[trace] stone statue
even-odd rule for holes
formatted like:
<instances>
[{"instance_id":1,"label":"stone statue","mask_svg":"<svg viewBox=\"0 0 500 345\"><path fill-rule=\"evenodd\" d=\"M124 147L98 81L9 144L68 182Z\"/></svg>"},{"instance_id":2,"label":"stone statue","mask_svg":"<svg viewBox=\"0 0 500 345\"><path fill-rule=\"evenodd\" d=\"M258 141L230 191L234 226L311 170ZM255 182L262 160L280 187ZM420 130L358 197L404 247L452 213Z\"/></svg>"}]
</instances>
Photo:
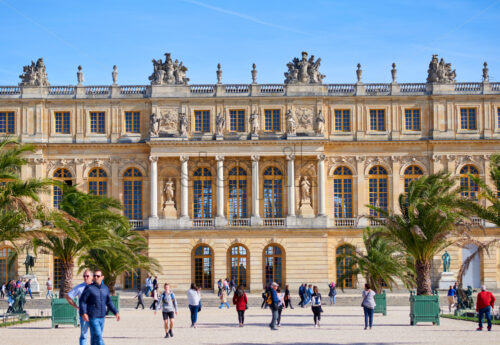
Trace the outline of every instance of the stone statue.
<instances>
[{"instance_id":1,"label":"stone statue","mask_svg":"<svg viewBox=\"0 0 500 345\"><path fill-rule=\"evenodd\" d=\"M251 134L256 135L258 134L259 128L259 117L257 113L252 113L249 120L251 129Z\"/></svg>"},{"instance_id":2,"label":"stone statue","mask_svg":"<svg viewBox=\"0 0 500 345\"><path fill-rule=\"evenodd\" d=\"M252 84L256 84L257 82L257 74L256 65L257 64L253 63L251 72L252 80Z\"/></svg>"},{"instance_id":3,"label":"stone statue","mask_svg":"<svg viewBox=\"0 0 500 345\"><path fill-rule=\"evenodd\" d=\"M26 302L24 289L22 288L17 288L14 293L13 297L14 301L11 308L11 312L14 313L18 314L25 313L24 308L25 302Z\"/></svg>"},{"instance_id":4,"label":"stone statue","mask_svg":"<svg viewBox=\"0 0 500 345\"><path fill-rule=\"evenodd\" d=\"M428 72L427 83L433 83L450 84L455 83L456 71L451 69L451 63L446 63L442 57L438 63L438 55L434 54L429 65Z\"/></svg>"},{"instance_id":5,"label":"stone statue","mask_svg":"<svg viewBox=\"0 0 500 345\"><path fill-rule=\"evenodd\" d=\"M289 135L296 135L296 131L297 127L296 122L294 118L293 114L291 110L287 110L289 111L286 114L286 133Z\"/></svg>"},{"instance_id":6,"label":"stone statue","mask_svg":"<svg viewBox=\"0 0 500 345\"><path fill-rule=\"evenodd\" d=\"M80 64L78 67L77 78L78 84L80 87L83 83L84 79L84 75L82 71L82 67Z\"/></svg>"},{"instance_id":7,"label":"stone statue","mask_svg":"<svg viewBox=\"0 0 500 345\"><path fill-rule=\"evenodd\" d=\"M23 67L23 74L19 76L21 80L18 86L46 87L50 85L48 81L48 76L46 72L46 68L43 61L43 58L39 58L36 63L32 61L31 65L27 65Z\"/></svg>"},{"instance_id":8,"label":"stone statue","mask_svg":"<svg viewBox=\"0 0 500 345\"><path fill-rule=\"evenodd\" d=\"M315 118L316 124L316 134L320 135L324 133L325 120L322 114L322 111L320 110L317 115L316 120Z\"/></svg>"},{"instance_id":9,"label":"stone statue","mask_svg":"<svg viewBox=\"0 0 500 345\"><path fill-rule=\"evenodd\" d=\"M117 79L118 75L117 66L115 65L114 64L113 69L112 75L113 85L117 85Z\"/></svg>"},{"instance_id":10,"label":"stone statue","mask_svg":"<svg viewBox=\"0 0 500 345\"><path fill-rule=\"evenodd\" d=\"M186 76L187 67L184 66L183 63L178 61L179 60L172 61L171 54L169 53L165 53L165 62L158 60L152 59L154 70L152 74L149 78L152 85L187 85L189 80Z\"/></svg>"},{"instance_id":11,"label":"stone statue","mask_svg":"<svg viewBox=\"0 0 500 345\"><path fill-rule=\"evenodd\" d=\"M179 132L180 136L187 136L188 119L185 113L179 113Z\"/></svg>"},{"instance_id":12,"label":"stone statue","mask_svg":"<svg viewBox=\"0 0 500 345\"><path fill-rule=\"evenodd\" d=\"M449 272L450 266L451 258L450 254L446 251L445 252L442 256L443 266L443 272Z\"/></svg>"},{"instance_id":13,"label":"stone statue","mask_svg":"<svg viewBox=\"0 0 500 345\"><path fill-rule=\"evenodd\" d=\"M310 194L311 188L311 184L307 177L308 176L304 176L301 181L300 184L301 204L310 204L311 202L311 192Z\"/></svg>"},{"instance_id":14,"label":"stone statue","mask_svg":"<svg viewBox=\"0 0 500 345\"><path fill-rule=\"evenodd\" d=\"M362 72L361 65L359 62L357 65L356 76L357 74L357 83L361 83L362 76Z\"/></svg>"},{"instance_id":15,"label":"stone statue","mask_svg":"<svg viewBox=\"0 0 500 345\"><path fill-rule=\"evenodd\" d=\"M170 202L174 202L174 194L175 188L174 183L170 177L165 183L164 189L165 197L165 201L166 203Z\"/></svg>"},{"instance_id":16,"label":"stone statue","mask_svg":"<svg viewBox=\"0 0 500 345\"><path fill-rule=\"evenodd\" d=\"M322 79L326 76L319 72L320 62L321 64L321 59L319 58L315 61L313 54L308 60L308 52L302 52L302 59L295 58L287 64L288 71L284 73L285 77L285 84L292 84L296 83L305 84L322 84Z\"/></svg>"},{"instance_id":17,"label":"stone statue","mask_svg":"<svg viewBox=\"0 0 500 345\"><path fill-rule=\"evenodd\" d=\"M216 117L216 135L218 136L222 136L224 131L225 125L225 118L223 114L219 113L218 113Z\"/></svg>"},{"instance_id":18,"label":"stone statue","mask_svg":"<svg viewBox=\"0 0 500 345\"><path fill-rule=\"evenodd\" d=\"M474 301L472 296L474 291L473 290L471 286L468 286L466 290L462 288L459 288L457 292L457 309L473 309L474 307Z\"/></svg>"},{"instance_id":19,"label":"stone statue","mask_svg":"<svg viewBox=\"0 0 500 345\"><path fill-rule=\"evenodd\" d=\"M150 136L157 136L159 135L160 125L160 120L159 116L155 113L152 113L150 117Z\"/></svg>"},{"instance_id":20,"label":"stone statue","mask_svg":"<svg viewBox=\"0 0 500 345\"><path fill-rule=\"evenodd\" d=\"M397 81L397 73L396 64L394 63L392 63L391 76L392 74L392 83L396 83Z\"/></svg>"},{"instance_id":21,"label":"stone statue","mask_svg":"<svg viewBox=\"0 0 500 345\"><path fill-rule=\"evenodd\" d=\"M484 67L482 71L483 72L482 79L483 77L483 82L488 82L489 80L489 70L487 66L487 62L484 62Z\"/></svg>"},{"instance_id":22,"label":"stone statue","mask_svg":"<svg viewBox=\"0 0 500 345\"><path fill-rule=\"evenodd\" d=\"M30 268L32 272L33 273L32 267L33 268L35 264L36 258L32 256L29 254L27 254L24 264L26 269L26 275L30 274L29 273Z\"/></svg>"},{"instance_id":23,"label":"stone statue","mask_svg":"<svg viewBox=\"0 0 500 345\"><path fill-rule=\"evenodd\" d=\"M221 66L220 62L217 66L216 77L217 75L217 84L222 84L222 73Z\"/></svg>"}]
</instances>

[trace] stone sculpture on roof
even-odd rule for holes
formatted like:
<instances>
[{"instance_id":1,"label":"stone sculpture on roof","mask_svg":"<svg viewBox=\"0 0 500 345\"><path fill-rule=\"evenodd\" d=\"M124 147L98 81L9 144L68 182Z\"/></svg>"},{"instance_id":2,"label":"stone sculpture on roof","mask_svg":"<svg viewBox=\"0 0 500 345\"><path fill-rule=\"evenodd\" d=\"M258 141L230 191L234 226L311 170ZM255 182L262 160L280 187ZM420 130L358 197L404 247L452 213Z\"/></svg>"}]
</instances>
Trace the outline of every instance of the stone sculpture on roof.
<instances>
[{"instance_id":1,"label":"stone sculpture on roof","mask_svg":"<svg viewBox=\"0 0 500 345\"><path fill-rule=\"evenodd\" d=\"M162 62L162 60L152 60L154 68L153 74L149 78L152 85L186 85L189 80L186 76L187 67L184 66L183 63L177 60L173 61L170 53L165 53L165 62Z\"/></svg>"},{"instance_id":2,"label":"stone sculpture on roof","mask_svg":"<svg viewBox=\"0 0 500 345\"><path fill-rule=\"evenodd\" d=\"M36 63L32 61L31 65L27 65L23 67L23 74L19 76L22 81L19 84L19 86L30 86L41 87L50 86L48 80L48 76L46 72L46 66L44 65L43 58L39 58Z\"/></svg>"},{"instance_id":3,"label":"stone sculpture on roof","mask_svg":"<svg viewBox=\"0 0 500 345\"><path fill-rule=\"evenodd\" d=\"M438 63L438 55L434 54L429 65L427 81L429 83L451 84L455 82L456 74L456 70L451 70L451 63L446 63L442 57Z\"/></svg>"},{"instance_id":4,"label":"stone sculpture on roof","mask_svg":"<svg viewBox=\"0 0 500 345\"><path fill-rule=\"evenodd\" d=\"M302 52L302 59L295 58L287 64L288 71L284 73L286 79L285 79L284 83L287 84L322 84L322 79L326 76L319 72L320 62L321 64L321 60L319 57L315 62L315 58L313 54L308 60L308 52Z\"/></svg>"}]
</instances>

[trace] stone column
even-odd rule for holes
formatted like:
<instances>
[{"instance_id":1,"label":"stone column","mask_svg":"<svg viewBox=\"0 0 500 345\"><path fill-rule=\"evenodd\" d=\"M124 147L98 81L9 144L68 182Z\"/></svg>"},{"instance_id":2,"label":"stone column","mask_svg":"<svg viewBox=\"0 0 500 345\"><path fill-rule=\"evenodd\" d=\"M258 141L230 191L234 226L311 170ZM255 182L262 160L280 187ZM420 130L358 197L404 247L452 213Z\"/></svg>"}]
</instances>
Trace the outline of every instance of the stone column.
<instances>
[{"instance_id":1,"label":"stone column","mask_svg":"<svg viewBox=\"0 0 500 345\"><path fill-rule=\"evenodd\" d=\"M260 156L256 155L251 155L252 165L252 208L251 225L258 225L262 224L262 220L260 216L260 207L259 203L260 195L259 190L260 192L259 175L259 162Z\"/></svg>"},{"instance_id":2,"label":"stone column","mask_svg":"<svg viewBox=\"0 0 500 345\"><path fill-rule=\"evenodd\" d=\"M157 192L158 186L157 188L158 178L157 166L158 156L149 156L150 164L150 218L158 218L158 213L157 208L158 204L157 200Z\"/></svg>"},{"instance_id":3,"label":"stone column","mask_svg":"<svg viewBox=\"0 0 500 345\"><path fill-rule=\"evenodd\" d=\"M326 158L325 154L321 154L317 156L318 160L318 216L326 216L325 195L325 188L326 190L325 181L325 166L324 162Z\"/></svg>"},{"instance_id":4,"label":"stone column","mask_svg":"<svg viewBox=\"0 0 500 345\"><path fill-rule=\"evenodd\" d=\"M286 158L288 162L287 166L288 184L288 212L287 216L290 217L295 217L295 185L294 162L295 156L294 154L290 154L286 156Z\"/></svg>"},{"instance_id":5,"label":"stone column","mask_svg":"<svg viewBox=\"0 0 500 345\"><path fill-rule=\"evenodd\" d=\"M224 214L224 172L223 167L224 155L216 155L217 167L217 175L216 179L217 191L217 210L215 222L217 226L223 226L227 225Z\"/></svg>"},{"instance_id":6,"label":"stone column","mask_svg":"<svg viewBox=\"0 0 500 345\"><path fill-rule=\"evenodd\" d=\"M181 166L181 218L187 219L189 217L188 214L188 163L189 157L187 156L180 156Z\"/></svg>"}]
</instances>

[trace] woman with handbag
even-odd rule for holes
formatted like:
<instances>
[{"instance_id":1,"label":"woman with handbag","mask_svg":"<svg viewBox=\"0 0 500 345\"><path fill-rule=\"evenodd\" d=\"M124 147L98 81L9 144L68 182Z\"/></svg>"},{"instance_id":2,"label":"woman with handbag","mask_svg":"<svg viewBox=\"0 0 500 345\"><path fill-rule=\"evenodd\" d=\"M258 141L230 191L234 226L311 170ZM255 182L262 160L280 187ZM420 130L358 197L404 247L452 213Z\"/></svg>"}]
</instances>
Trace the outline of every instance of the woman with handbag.
<instances>
[{"instance_id":1,"label":"woman with handbag","mask_svg":"<svg viewBox=\"0 0 500 345\"><path fill-rule=\"evenodd\" d=\"M311 298L312 309L315 328L319 328L320 326L321 314L323 312L321 304L321 294L320 294L317 286L313 286L313 292Z\"/></svg>"},{"instance_id":2,"label":"woman with handbag","mask_svg":"<svg viewBox=\"0 0 500 345\"><path fill-rule=\"evenodd\" d=\"M201 296L200 291L194 283L192 283L189 290L187 292L187 297L190 311L191 315L191 323L192 321L191 327L197 328L196 327L197 319L197 315L201 308Z\"/></svg>"},{"instance_id":3,"label":"woman with handbag","mask_svg":"<svg viewBox=\"0 0 500 345\"><path fill-rule=\"evenodd\" d=\"M372 328L374 311L376 304L374 299L375 293L372 289L371 291L370 285L366 282L364 291L362 293L363 300L361 304L361 307L362 305L364 311L365 325L364 329L366 330L368 326L371 329Z\"/></svg>"},{"instance_id":4,"label":"woman with handbag","mask_svg":"<svg viewBox=\"0 0 500 345\"><path fill-rule=\"evenodd\" d=\"M239 327L243 327L244 325L244 314L246 309L248 309L248 305L247 296L242 285L240 285L233 296L233 303L236 307L237 313L238 313Z\"/></svg>"}]
</instances>

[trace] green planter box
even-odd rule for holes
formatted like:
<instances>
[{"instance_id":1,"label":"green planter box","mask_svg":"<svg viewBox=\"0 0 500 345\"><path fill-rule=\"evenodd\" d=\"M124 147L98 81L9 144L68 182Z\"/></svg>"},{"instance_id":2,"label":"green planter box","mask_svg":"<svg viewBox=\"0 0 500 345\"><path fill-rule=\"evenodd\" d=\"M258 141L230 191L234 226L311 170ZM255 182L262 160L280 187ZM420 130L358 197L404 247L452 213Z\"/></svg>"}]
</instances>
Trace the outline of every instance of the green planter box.
<instances>
[{"instance_id":1,"label":"green planter box","mask_svg":"<svg viewBox=\"0 0 500 345\"><path fill-rule=\"evenodd\" d=\"M112 302L118 311L119 313L120 307L120 296L118 292L115 296L110 296ZM109 310L107 315L112 315L114 314L110 311Z\"/></svg>"},{"instance_id":2,"label":"green planter box","mask_svg":"<svg viewBox=\"0 0 500 345\"><path fill-rule=\"evenodd\" d=\"M374 311L374 313L379 313L384 315L385 317L387 314L387 300L385 290L380 294L376 294L374 298L376 305Z\"/></svg>"},{"instance_id":3,"label":"green planter box","mask_svg":"<svg viewBox=\"0 0 500 345\"><path fill-rule=\"evenodd\" d=\"M413 290L410 295L410 324L415 325L419 322L431 322L435 325L440 325L439 302L439 296L436 290L435 292L434 290L433 295L417 295Z\"/></svg>"},{"instance_id":4,"label":"green planter box","mask_svg":"<svg viewBox=\"0 0 500 345\"><path fill-rule=\"evenodd\" d=\"M76 328L79 324L79 318L78 311L69 304L66 299L55 298L51 300L52 320L52 328L56 327L61 324L73 324ZM77 300L75 299L75 303L78 304Z\"/></svg>"}]
</instances>

